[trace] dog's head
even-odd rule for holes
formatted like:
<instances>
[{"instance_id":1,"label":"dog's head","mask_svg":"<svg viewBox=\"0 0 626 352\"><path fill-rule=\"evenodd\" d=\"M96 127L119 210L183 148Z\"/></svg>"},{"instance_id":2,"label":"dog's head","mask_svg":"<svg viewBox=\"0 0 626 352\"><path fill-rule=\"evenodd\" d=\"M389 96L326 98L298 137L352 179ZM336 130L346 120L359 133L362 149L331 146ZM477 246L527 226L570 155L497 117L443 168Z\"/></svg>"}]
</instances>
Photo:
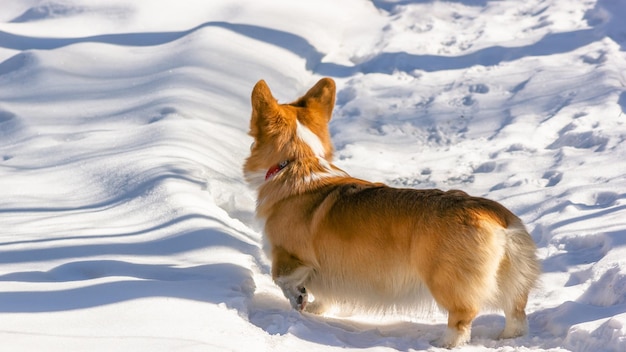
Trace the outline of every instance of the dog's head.
<instances>
[{"instance_id":1,"label":"dog's head","mask_svg":"<svg viewBox=\"0 0 626 352\"><path fill-rule=\"evenodd\" d=\"M258 186L271 176L272 171L286 163L311 159L320 159L330 162L332 158L333 150L328 127L335 101L335 82L329 78L323 78L308 91L304 96L289 104L279 104L272 94L266 83L262 80L257 83L253 89L251 97L252 112L249 133L254 139L251 149L251 153L244 164L244 174L247 181L253 186Z\"/></svg>"}]
</instances>

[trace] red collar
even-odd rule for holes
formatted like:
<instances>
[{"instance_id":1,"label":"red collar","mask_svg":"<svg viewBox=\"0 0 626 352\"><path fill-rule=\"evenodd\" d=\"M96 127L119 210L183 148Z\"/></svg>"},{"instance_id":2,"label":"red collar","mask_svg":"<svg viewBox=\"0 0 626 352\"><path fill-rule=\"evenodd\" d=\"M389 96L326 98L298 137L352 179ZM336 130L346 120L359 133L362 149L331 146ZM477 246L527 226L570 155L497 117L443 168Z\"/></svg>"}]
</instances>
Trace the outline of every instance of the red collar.
<instances>
[{"instance_id":1,"label":"red collar","mask_svg":"<svg viewBox=\"0 0 626 352\"><path fill-rule=\"evenodd\" d=\"M276 165L272 166L267 172L265 178L266 181L278 173L287 166L290 162L289 160L285 160Z\"/></svg>"}]
</instances>

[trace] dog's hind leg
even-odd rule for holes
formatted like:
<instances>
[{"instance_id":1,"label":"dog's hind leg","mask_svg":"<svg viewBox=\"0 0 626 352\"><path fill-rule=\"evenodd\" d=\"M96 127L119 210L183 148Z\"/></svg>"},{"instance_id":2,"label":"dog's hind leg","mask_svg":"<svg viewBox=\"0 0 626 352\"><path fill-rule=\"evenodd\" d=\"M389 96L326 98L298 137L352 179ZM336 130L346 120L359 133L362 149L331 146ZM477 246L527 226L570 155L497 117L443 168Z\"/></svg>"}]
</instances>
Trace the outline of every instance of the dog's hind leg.
<instances>
[{"instance_id":1,"label":"dog's hind leg","mask_svg":"<svg viewBox=\"0 0 626 352\"><path fill-rule=\"evenodd\" d=\"M313 271L313 269L307 266L299 259L281 247L274 247L272 250L272 276L274 281L282 290L286 298L288 298L293 308L299 311L303 311L308 303L308 293L305 284Z\"/></svg>"},{"instance_id":2,"label":"dog's hind leg","mask_svg":"<svg viewBox=\"0 0 626 352\"><path fill-rule=\"evenodd\" d=\"M463 309L456 308L448 312L448 326L446 331L442 337L436 342L440 347L451 348L464 344L470 340L471 334L471 325L478 312L478 309L471 307Z\"/></svg>"},{"instance_id":3,"label":"dog's hind leg","mask_svg":"<svg viewBox=\"0 0 626 352\"><path fill-rule=\"evenodd\" d=\"M505 312L505 327L499 337L500 339L514 338L526 334L528 330L528 325L525 310L530 292L535 285L541 271L539 262L536 257L536 247L531 237L521 223L517 223L506 229L506 247L507 255L503 258L498 271L498 279L500 295L498 301L498 306Z\"/></svg>"},{"instance_id":4,"label":"dog's hind leg","mask_svg":"<svg viewBox=\"0 0 626 352\"><path fill-rule=\"evenodd\" d=\"M526 334L528 330L527 318L524 309L526 305L527 300L526 296L518 298L513 307L506 310L505 313L505 327L501 334L499 335L499 339L503 339L514 338Z\"/></svg>"}]
</instances>

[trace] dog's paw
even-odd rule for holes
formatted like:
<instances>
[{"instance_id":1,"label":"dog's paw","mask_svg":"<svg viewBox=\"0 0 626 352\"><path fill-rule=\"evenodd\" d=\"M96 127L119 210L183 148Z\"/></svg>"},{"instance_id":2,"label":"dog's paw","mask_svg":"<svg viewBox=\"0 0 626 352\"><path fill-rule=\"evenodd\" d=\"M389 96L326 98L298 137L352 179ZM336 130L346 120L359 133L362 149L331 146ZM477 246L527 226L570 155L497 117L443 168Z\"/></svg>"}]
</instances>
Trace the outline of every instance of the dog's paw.
<instances>
[{"instance_id":1,"label":"dog's paw","mask_svg":"<svg viewBox=\"0 0 626 352\"><path fill-rule=\"evenodd\" d=\"M285 295L289 300L293 308L300 312L304 311L308 303L308 294L306 288L301 286L300 286L286 290L283 290Z\"/></svg>"},{"instance_id":2,"label":"dog's paw","mask_svg":"<svg viewBox=\"0 0 626 352\"><path fill-rule=\"evenodd\" d=\"M299 311L303 311L308 303L308 295L307 291L305 287L298 287L295 301L296 301L295 309Z\"/></svg>"},{"instance_id":3,"label":"dog's paw","mask_svg":"<svg viewBox=\"0 0 626 352\"><path fill-rule=\"evenodd\" d=\"M460 331L453 329L448 328L444 334L438 339L432 342L433 346L450 349L457 347L465 344L470 341L470 331L468 330Z\"/></svg>"}]
</instances>

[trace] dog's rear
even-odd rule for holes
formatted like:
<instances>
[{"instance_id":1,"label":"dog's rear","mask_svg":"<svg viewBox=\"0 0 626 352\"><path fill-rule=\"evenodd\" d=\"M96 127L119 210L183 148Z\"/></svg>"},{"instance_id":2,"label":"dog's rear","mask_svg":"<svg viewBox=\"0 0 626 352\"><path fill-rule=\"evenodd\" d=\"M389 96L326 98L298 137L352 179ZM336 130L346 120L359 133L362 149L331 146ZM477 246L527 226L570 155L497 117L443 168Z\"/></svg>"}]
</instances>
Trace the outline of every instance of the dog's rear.
<instances>
[{"instance_id":1,"label":"dog's rear","mask_svg":"<svg viewBox=\"0 0 626 352\"><path fill-rule=\"evenodd\" d=\"M515 337L527 332L525 310L528 295L539 275L539 265L535 255L535 245L519 218L497 202L470 196L460 191L397 189L353 178L330 163L333 151L327 126L334 103L335 86L331 79L323 79L293 104L278 105L263 80L254 87L252 98L253 110L250 130L255 142L243 170L249 182L259 187L257 214L265 223L265 234L271 248L273 278L296 309L320 313L331 304L342 304L369 309L412 308L425 292L431 294L439 306L448 311L448 331L439 343L452 348L469 340L472 321L482 308L496 308L505 311L506 324L500 338ZM308 292L315 294L315 301L309 304Z\"/></svg>"},{"instance_id":2,"label":"dog's rear","mask_svg":"<svg viewBox=\"0 0 626 352\"><path fill-rule=\"evenodd\" d=\"M302 285L315 294L317 303L315 309L335 303L346 304L367 309L408 308L419 306L425 293L430 293L437 303L449 313L449 331L439 343L444 346L456 346L469 340L471 322L482 308L502 309L505 313L507 325L499 337L508 338L523 335L526 331L526 320L524 310L529 292L536 280L539 272L533 241L517 217L496 202L481 198L472 197L460 191L396 189L380 185L348 183L332 185L332 191L326 194L322 203L311 212L307 228L312 239L310 251L318 262L313 272ZM294 233L293 241L301 241L300 233Z\"/></svg>"}]
</instances>

